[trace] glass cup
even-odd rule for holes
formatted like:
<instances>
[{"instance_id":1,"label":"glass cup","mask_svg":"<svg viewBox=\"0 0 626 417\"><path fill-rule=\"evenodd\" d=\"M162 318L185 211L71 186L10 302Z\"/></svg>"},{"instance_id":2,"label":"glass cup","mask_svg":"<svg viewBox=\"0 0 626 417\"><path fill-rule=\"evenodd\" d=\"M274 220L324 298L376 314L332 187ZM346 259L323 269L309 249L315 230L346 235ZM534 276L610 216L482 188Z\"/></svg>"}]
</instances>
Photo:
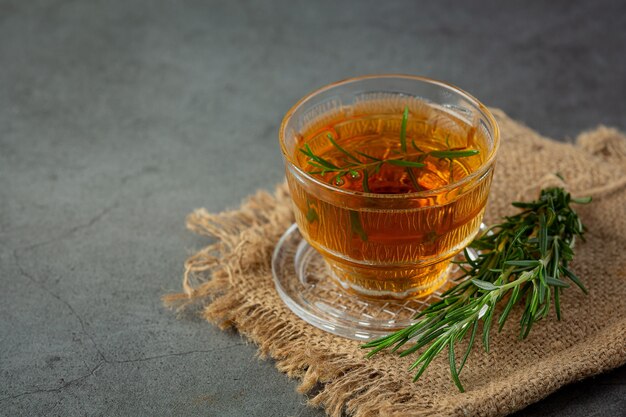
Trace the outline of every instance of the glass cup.
<instances>
[{"instance_id":1,"label":"glass cup","mask_svg":"<svg viewBox=\"0 0 626 417\"><path fill-rule=\"evenodd\" d=\"M304 239L321 254L328 266L332 279L346 291L366 298L399 299L422 297L431 293L445 283L452 258L470 243L479 230L488 196L499 142L499 131L494 118L487 108L469 94L449 84L423 77L400 75L375 75L344 80L319 89L300 100L285 116L280 129L279 138L297 225ZM452 161L448 181L419 191L378 193L349 189L310 173L309 157L300 151L307 145L314 153L327 147L329 134L339 142L344 135L368 138L383 132L400 136L404 109L410 110L406 131L406 141L425 136L444 138L448 149L461 149L469 143L479 151L470 170L455 180ZM346 180L357 180L362 173L354 171ZM429 172L421 172L418 181L429 180Z\"/></svg>"}]
</instances>

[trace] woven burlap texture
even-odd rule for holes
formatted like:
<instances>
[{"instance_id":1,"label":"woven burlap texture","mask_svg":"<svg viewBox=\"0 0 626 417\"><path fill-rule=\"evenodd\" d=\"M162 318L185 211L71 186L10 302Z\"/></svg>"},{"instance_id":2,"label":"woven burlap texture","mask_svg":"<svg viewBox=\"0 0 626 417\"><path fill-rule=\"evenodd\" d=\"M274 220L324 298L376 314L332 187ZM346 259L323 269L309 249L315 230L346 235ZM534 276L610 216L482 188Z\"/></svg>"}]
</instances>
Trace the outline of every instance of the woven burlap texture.
<instances>
[{"instance_id":1,"label":"woven burlap texture","mask_svg":"<svg viewBox=\"0 0 626 417\"><path fill-rule=\"evenodd\" d=\"M519 309L515 312L501 333L492 332L491 352L487 355L478 344L467 361L461 378L468 392L460 393L450 379L447 355L440 355L418 382L412 383L413 373L406 370L413 359L385 353L366 360L358 342L341 338L312 327L293 314L283 303L274 289L270 261L275 244L294 219L286 186L279 186L274 195L259 191L236 210L212 215L200 208L188 216L187 226L194 232L215 238L214 242L186 260L183 293L166 296L165 303L180 308L201 304L203 317L223 328L232 326L259 346L260 355L275 358L278 369L301 381L299 391L309 396L310 405L323 407L330 416L500 416L509 414L543 398L563 385L620 366L626 362L626 137L614 129L603 127L580 135L573 144L555 142L510 119L501 111L493 110L501 129L502 139L485 221L489 225L504 215L515 212L509 202L521 197L534 198L542 186L563 185L576 196L593 195L593 204L579 207L579 212L588 229L586 242L577 244L573 268L589 289L589 296L574 287L566 290L562 298L563 318L560 322L552 315L535 326L526 341L517 340ZM567 180L565 185L556 175L557 171Z\"/></svg>"}]
</instances>

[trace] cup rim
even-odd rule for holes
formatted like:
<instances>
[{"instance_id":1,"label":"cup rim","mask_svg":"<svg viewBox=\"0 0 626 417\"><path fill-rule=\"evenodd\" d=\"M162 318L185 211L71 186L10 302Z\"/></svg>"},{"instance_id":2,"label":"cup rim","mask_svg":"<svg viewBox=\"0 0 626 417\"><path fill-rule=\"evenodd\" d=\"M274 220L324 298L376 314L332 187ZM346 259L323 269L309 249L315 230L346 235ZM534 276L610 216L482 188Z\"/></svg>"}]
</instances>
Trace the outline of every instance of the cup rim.
<instances>
[{"instance_id":1,"label":"cup rim","mask_svg":"<svg viewBox=\"0 0 626 417\"><path fill-rule=\"evenodd\" d=\"M374 74L348 78L334 82L312 91L303 97L287 111L281 123L279 131L279 139L281 151L287 162L300 176L329 191L345 195L387 200L394 199L424 198L458 189L475 179L480 178L493 166L500 143L500 130L495 118L489 109L475 97L464 90L450 83L423 76L390 73L392 74ZM382 194L342 189L331 185L311 175L296 164L292 155L288 154L285 143L285 134L286 126L296 111L307 101L314 96L335 88L363 80L376 78L381 79L390 78L405 79L433 84L455 92L474 104L489 122L492 128L494 145L485 161L474 172L459 180L445 186L434 189L401 194Z\"/></svg>"}]
</instances>

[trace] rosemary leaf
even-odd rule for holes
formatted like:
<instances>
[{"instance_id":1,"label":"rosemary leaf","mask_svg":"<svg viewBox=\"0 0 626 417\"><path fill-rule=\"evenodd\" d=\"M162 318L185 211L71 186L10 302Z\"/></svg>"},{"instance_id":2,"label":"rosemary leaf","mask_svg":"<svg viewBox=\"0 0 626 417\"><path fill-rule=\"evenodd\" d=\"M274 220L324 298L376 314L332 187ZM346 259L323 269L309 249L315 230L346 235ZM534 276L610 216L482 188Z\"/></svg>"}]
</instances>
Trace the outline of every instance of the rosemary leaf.
<instances>
[{"instance_id":1,"label":"rosemary leaf","mask_svg":"<svg viewBox=\"0 0 626 417\"><path fill-rule=\"evenodd\" d=\"M407 105L404 110L402 118L400 134L400 138L401 148L402 152L406 153L407 151L406 136L407 125L408 121L409 109Z\"/></svg>"},{"instance_id":2,"label":"rosemary leaf","mask_svg":"<svg viewBox=\"0 0 626 417\"><path fill-rule=\"evenodd\" d=\"M432 151L428 153L435 158L460 158L473 156L478 154L480 152L477 150L442 150L438 151Z\"/></svg>"},{"instance_id":3,"label":"rosemary leaf","mask_svg":"<svg viewBox=\"0 0 626 417\"><path fill-rule=\"evenodd\" d=\"M359 212L350 210L349 213L352 233L356 234L364 242L368 240L368 237L362 225Z\"/></svg>"},{"instance_id":4,"label":"rosemary leaf","mask_svg":"<svg viewBox=\"0 0 626 417\"><path fill-rule=\"evenodd\" d=\"M346 155L351 159L360 165L361 161L360 160L349 152L344 149L344 148L337 144L337 142L335 141L330 133L329 134L328 132L327 137L333 146Z\"/></svg>"},{"instance_id":5,"label":"rosemary leaf","mask_svg":"<svg viewBox=\"0 0 626 417\"><path fill-rule=\"evenodd\" d=\"M363 171L363 177L362 181L363 191L368 193L370 192L369 185L369 175L367 170L365 168Z\"/></svg>"}]
</instances>

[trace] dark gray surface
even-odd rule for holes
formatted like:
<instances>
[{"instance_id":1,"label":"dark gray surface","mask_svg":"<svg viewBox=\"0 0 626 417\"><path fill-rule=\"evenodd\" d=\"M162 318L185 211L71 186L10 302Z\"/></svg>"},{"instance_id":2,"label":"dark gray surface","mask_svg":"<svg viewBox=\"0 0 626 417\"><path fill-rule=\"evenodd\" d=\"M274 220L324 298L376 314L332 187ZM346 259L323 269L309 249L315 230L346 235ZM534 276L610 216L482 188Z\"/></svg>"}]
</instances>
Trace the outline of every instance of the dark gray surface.
<instances>
[{"instance_id":1,"label":"dark gray surface","mask_svg":"<svg viewBox=\"0 0 626 417\"><path fill-rule=\"evenodd\" d=\"M307 409L293 382L274 369L272 362L254 359L255 349L233 332L222 332L197 319L178 320L161 306L160 295L179 289L182 264L189 251L207 242L184 230L184 215L199 206L215 212L233 206L259 187L270 188L283 177L276 136L281 117L292 104L311 89L348 76L381 72L419 73L453 82L543 133L561 140L602 123L626 129L625 109L626 39L626 10L619 2L597 1L573 5L569 0L520 6L474 2L463 7L447 2L338 2L296 1L251 2L201 1L170 2L2 1L0 5L0 404L0 415L101 415L322 416L321 410ZM626 408L626 369L622 369L567 387L517 415L619 416Z\"/></svg>"}]
</instances>

